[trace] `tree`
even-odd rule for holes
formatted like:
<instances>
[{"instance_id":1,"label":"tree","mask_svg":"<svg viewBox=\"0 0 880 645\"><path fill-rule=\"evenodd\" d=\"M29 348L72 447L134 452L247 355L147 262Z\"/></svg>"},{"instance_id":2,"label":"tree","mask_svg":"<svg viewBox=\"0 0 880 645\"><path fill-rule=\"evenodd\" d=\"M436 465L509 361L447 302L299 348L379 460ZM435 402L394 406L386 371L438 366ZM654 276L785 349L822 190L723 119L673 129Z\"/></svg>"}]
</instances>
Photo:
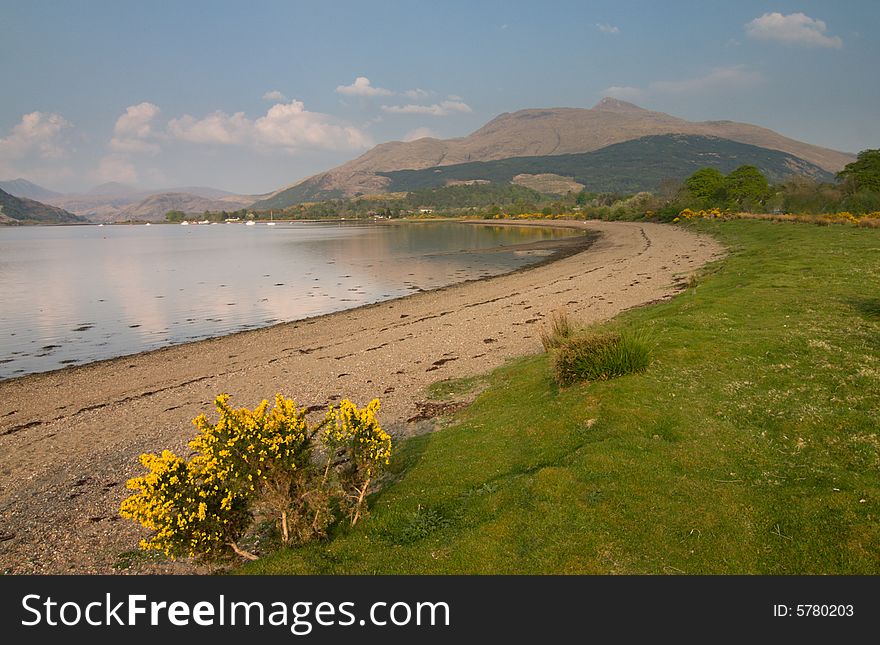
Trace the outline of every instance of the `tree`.
<instances>
[{"instance_id":1,"label":"tree","mask_svg":"<svg viewBox=\"0 0 880 645\"><path fill-rule=\"evenodd\" d=\"M763 204L770 194L769 184L767 180L757 167L749 165L743 165L733 171L725 178L724 187L729 206L733 207L748 208Z\"/></svg>"},{"instance_id":2,"label":"tree","mask_svg":"<svg viewBox=\"0 0 880 645\"><path fill-rule=\"evenodd\" d=\"M723 174L715 168L706 167L698 170L684 182L689 192L696 198L708 205L719 193L725 187L725 178Z\"/></svg>"},{"instance_id":3,"label":"tree","mask_svg":"<svg viewBox=\"0 0 880 645\"><path fill-rule=\"evenodd\" d=\"M838 179L844 181L850 188L852 192L867 190L880 192L880 149L867 149L858 153L856 161L846 165L837 175Z\"/></svg>"},{"instance_id":4,"label":"tree","mask_svg":"<svg viewBox=\"0 0 880 645\"><path fill-rule=\"evenodd\" d=\"M184 212L177 210L171 210L166 213L165 217L167 221L172 222L181 222L185 220L186 216Z\"/></svg>"}]
</instances>

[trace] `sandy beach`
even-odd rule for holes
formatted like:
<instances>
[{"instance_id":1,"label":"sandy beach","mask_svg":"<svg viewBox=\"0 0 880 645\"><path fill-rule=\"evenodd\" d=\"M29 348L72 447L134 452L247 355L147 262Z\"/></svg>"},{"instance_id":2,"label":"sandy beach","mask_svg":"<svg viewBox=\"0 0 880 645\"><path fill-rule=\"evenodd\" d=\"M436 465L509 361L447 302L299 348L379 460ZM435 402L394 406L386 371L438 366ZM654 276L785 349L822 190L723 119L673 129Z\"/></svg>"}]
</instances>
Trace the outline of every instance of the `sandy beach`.
<instances>
[{"instance_id":1,"label":"sandy beach","mask_svg":"<svg viewBox=\"0 0 880 645\"><path fill-rule=\"evenodd\" d=\"M424 430L425 387L433 382L483 373L513 357L541 351L539 335L543 320L560 308L582 323L607 319L624 310L675 295L692 272L724 252L716 241L675 227L648 223L603 222L562 222L597 234L586 249L536 267L485 280L474 281L338 313L68 369L0 382L0 569L6 573L116 573L120 554L135 550L142 530L117 516L120 501L127 495L125 480L141 471L138 454L169 449L184 453L194 430L190 420L201 412L213 413L212 399L220 392L230 393L234 405L251 407L278 391L317 411L344 397L362 405L375 397L382 399L381 423L394 435L401 436ZM192 564L136 559L127 572L193 572Z\"/></svg>"}]
</instances>

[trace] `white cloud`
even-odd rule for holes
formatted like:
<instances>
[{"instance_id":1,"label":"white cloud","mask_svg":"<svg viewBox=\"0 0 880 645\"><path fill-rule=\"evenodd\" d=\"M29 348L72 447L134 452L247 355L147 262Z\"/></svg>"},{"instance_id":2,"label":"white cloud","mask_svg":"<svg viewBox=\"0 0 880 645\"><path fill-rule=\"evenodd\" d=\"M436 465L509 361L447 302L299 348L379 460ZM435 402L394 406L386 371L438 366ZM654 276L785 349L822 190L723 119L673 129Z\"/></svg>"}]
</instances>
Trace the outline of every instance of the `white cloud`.
<instances>
[{"instance_id":1,"label":"white cloud","mask_svg":"<svg viewBox=\"0 0 880 645\"><path fill-rule=\"evenodd\" d=\"M413 100L422 100L428 98L433 93L419 88L415 88L417 89L408 90L401 93L404 96Z\"/></svg>"},{"instance_id":2,"label":"white cloud","mask_svg":"<svg viewBox=\"0 0 880 645\"><path fill-rule=\"evenodd\" d=\"M373 143L368 135L356 127L333 123L328 115L306 110L302 102L294 100L288 103L282 103L272 106L265 115L254 120L248 119L242 111L231 115L218 111L199 119L188 115L169 121L168 131L175 139L202 144L235 145L263 148L279 148L291 151L306 149L344 150L369 148Z\"/></svg>"},{"instance_id":3,"label":"white cloud","mask_svg":"<svg viewBox=\"0 0 880 645\"><path fill-rule=\"evenodd\" d=\"M745 28L747 36L756 40L775 41L783 43L815 47L836 48L841 48L843 44L841 37L826 35L827 26L824 21L812 18L800 12L787 15L776 12L764 14L746 24Z\"/></svg>"},{"instance_id":4,"label":"white cloud","mask_svg":"<svg viewBox=\"0 0 880 645\"><path fill-rule=\"evenodd\" d=\"M278 90L272 90L268 91L262 95L262 99L269 101L286 101L287 97L283 93Z\"/></svg>"},{"instance_id":5,"label":"white cloud","mask_svg":"<svg viewBox=\"0 0 880 645\"><path fill-rule=\"evenodd\" d=\"M159 152L160 148L159 144L155 142L159 135L153 128L153 122L160 112L160 107L146 101L139 104L127 107L125 113L118 118L114 127L114 135L110 142L110 148L118 152L129 153L146 153L155 154Z\"/></svg>"},{"instance_id":6,"label":"white cloud","mask_svg":"<svg viewBox=\"0 0 880 645\"><path fill-rule=\"evenodd\" d=\"M381 108L385 113L400 114L415 114L435 116L447 116L454 113L469 113L473 111L467 104L459 100L447 100L439 103L428 105L406 104L408 105L382 105Z\"/></svg>"},{"instance_id":7,"label":"white cloud","mask_svg":"<svg viewBox=\"0 0 880 645\"><path fill-rule=\"evenodd\" d=\"M623 100L634 101L646 99L653 95L663 95L678 94L697 95L711 92L717 94L734 91L740 91L756 86L765 80L763 75L742 65L714 68L702 76L688 79L668 81L653 81L643 88L628 86L611 86L602 91L603 95Z\"/></svg>"},{"instance_id":8,"label":"white cloud","mask_svg":"<svg viewBox=\"0 0 880 645\"><path fill-rule=\"evenodd\" d=\"M265 116L256 120L254 124L259 144L280 146L291 149L306 148L341 150L364 148L373 145L370 137L356 127L340 125L330 123L327 115L305 110L302 101L292 101L287 104L279 104L272 107Z\"/></svg>"},{"instance_id":9,"label":"white cloud","mask_svg":"<svg viewBox=\"0 0 880 645\"><path fill-rule=\"evenodd\" d=\"M66 153L61 136L65 129L72 127L68 121L58 114L47 114L36 111L22 116L20 122L14 126L10 135L0 140L0 158L7 160L18 158L37 156L43 159L53 160L62 158Z\"/></svg>"},{"instance_id":10,"label":"white cloud","mask_svg":"<svg viewBox=\"0 0 880 645\"><path fill-rule=\"evenodd\" d=\"M612 35L616 35L620 33L620 29L617 27L609 24L597 23L595 25L598 30L604 33Z\"/></svg>"},{"instance_id":11,"label":"white cloud","mask_svg":"<svg viewBox=\"0 0 880 645\"><path fill-rule=\"evenodd\" d=\"M229 115L221 111L217 111L200 119L187 115L170 120L168 124L168 130L172 137L192 143L204 144L241 145L246 143L253 129L253 124L242 111Z\"/></svg>"},{"instance_id":12,"label":"white cloud","mask_svg":"<svg viewBox=\"0 0 880 645\"><path fill-rule=\"evenodd\" d=\"M366 77L359 75L351 85L344 86L342 85L336 87L336 92L348 96L362 96L366 97L379 96L389 96L395 94L391 91L383 88L372 86L370 80Z\"/></svg>"},{"instance_id":13,"label":"white cloud","mask_svg":"<svg viewBox=\"0 0 880 645\"><path fill-rule=\"evenodd\" d=\"M436 138L440 138L439 135L429 128L427 127L420 127L410 131L404 136L403 140L408 142L427 137Z\"/></svg>"},{"instance_id":14,"label":"white cloud","mask_svg":"<svg viewBox=\"0 0 880 645\"><path fill-rule=\"evenodd\" d=\"M138 175L133 164L125 155L117 154L109 154L102 159L97 169L91 173L93 179L100 183L113 182L117 182L129 184L133 184L137 183Z\"/></svg>"}]
</instances>

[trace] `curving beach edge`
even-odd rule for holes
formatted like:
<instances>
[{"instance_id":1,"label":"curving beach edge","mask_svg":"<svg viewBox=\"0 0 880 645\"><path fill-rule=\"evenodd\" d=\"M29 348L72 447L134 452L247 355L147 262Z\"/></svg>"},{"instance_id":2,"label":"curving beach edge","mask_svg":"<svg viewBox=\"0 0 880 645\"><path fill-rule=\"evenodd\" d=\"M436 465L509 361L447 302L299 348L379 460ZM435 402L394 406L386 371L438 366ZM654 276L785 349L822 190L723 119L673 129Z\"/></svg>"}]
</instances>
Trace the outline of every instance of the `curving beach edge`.
<instances>
[{"instance_id":1,"label":"curving beach edge","mask_svg":"<svg viewBox=\"0 0 880 645\"><path fill-rule=\"evenodd\" d=\"M194 431L190 420L201 412L210 412L212 399L220 392L230 393L234 406L252 406L280 391L300 404L318 410L343 397L362 405L376 396L382 400L382 425L399 436L415 432L426 386L434 382L484 373L510 358L540 351L540 324L556 310L563 309L576 321L587 323L605 320L626 309L673 296L692 272L725 252L717 241L676 227L647 223L590 221L528 224L582 228L596 236L587 249L528 269L323 316L88 365L0 382L0 490L0 571L11 573L113 573L120 554L138 548L139 527L118 518L119 502L126 496L125 481L139 471L138 454L167 448L183 453ZM191 564L142 560L126 571L166 573L195 571Z\"/></svg>"}]
</instances>

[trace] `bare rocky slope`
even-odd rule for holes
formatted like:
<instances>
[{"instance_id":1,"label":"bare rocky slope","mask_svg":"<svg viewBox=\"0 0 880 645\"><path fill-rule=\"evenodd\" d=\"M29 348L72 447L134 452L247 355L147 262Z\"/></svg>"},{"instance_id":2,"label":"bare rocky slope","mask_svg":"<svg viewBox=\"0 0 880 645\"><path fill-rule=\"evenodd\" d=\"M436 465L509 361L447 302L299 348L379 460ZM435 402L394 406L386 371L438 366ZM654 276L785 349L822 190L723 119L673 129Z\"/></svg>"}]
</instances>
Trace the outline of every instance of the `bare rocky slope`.
<instances>
[{"instance_id":1,"label":"bare rocky slope","mask_svg":"<svg viewBox=\"0 0 880 645\"><path fill-rule=\"evenodd\" d=\"M710 136L784 152L812 163L829 172L835 172L856 158L852 155L787 138L771 130L750 124L727 121L692 122L659 112L650 111L626 102L606 97L591 109L572 108L529 109L500 115L467 137L446 140L424 138L409 142L391 142L380 144L361 156L336 168L310 177L277 192L267 199L255 203L254 208L277 208L314 198L343 197L384 192L389 184L388 178L380 176L378 172L425 168L470 162L499 160L512 157L554 155L589 152L611 145L651 135L678 134Z\"/></svg>"}]
</instances>

